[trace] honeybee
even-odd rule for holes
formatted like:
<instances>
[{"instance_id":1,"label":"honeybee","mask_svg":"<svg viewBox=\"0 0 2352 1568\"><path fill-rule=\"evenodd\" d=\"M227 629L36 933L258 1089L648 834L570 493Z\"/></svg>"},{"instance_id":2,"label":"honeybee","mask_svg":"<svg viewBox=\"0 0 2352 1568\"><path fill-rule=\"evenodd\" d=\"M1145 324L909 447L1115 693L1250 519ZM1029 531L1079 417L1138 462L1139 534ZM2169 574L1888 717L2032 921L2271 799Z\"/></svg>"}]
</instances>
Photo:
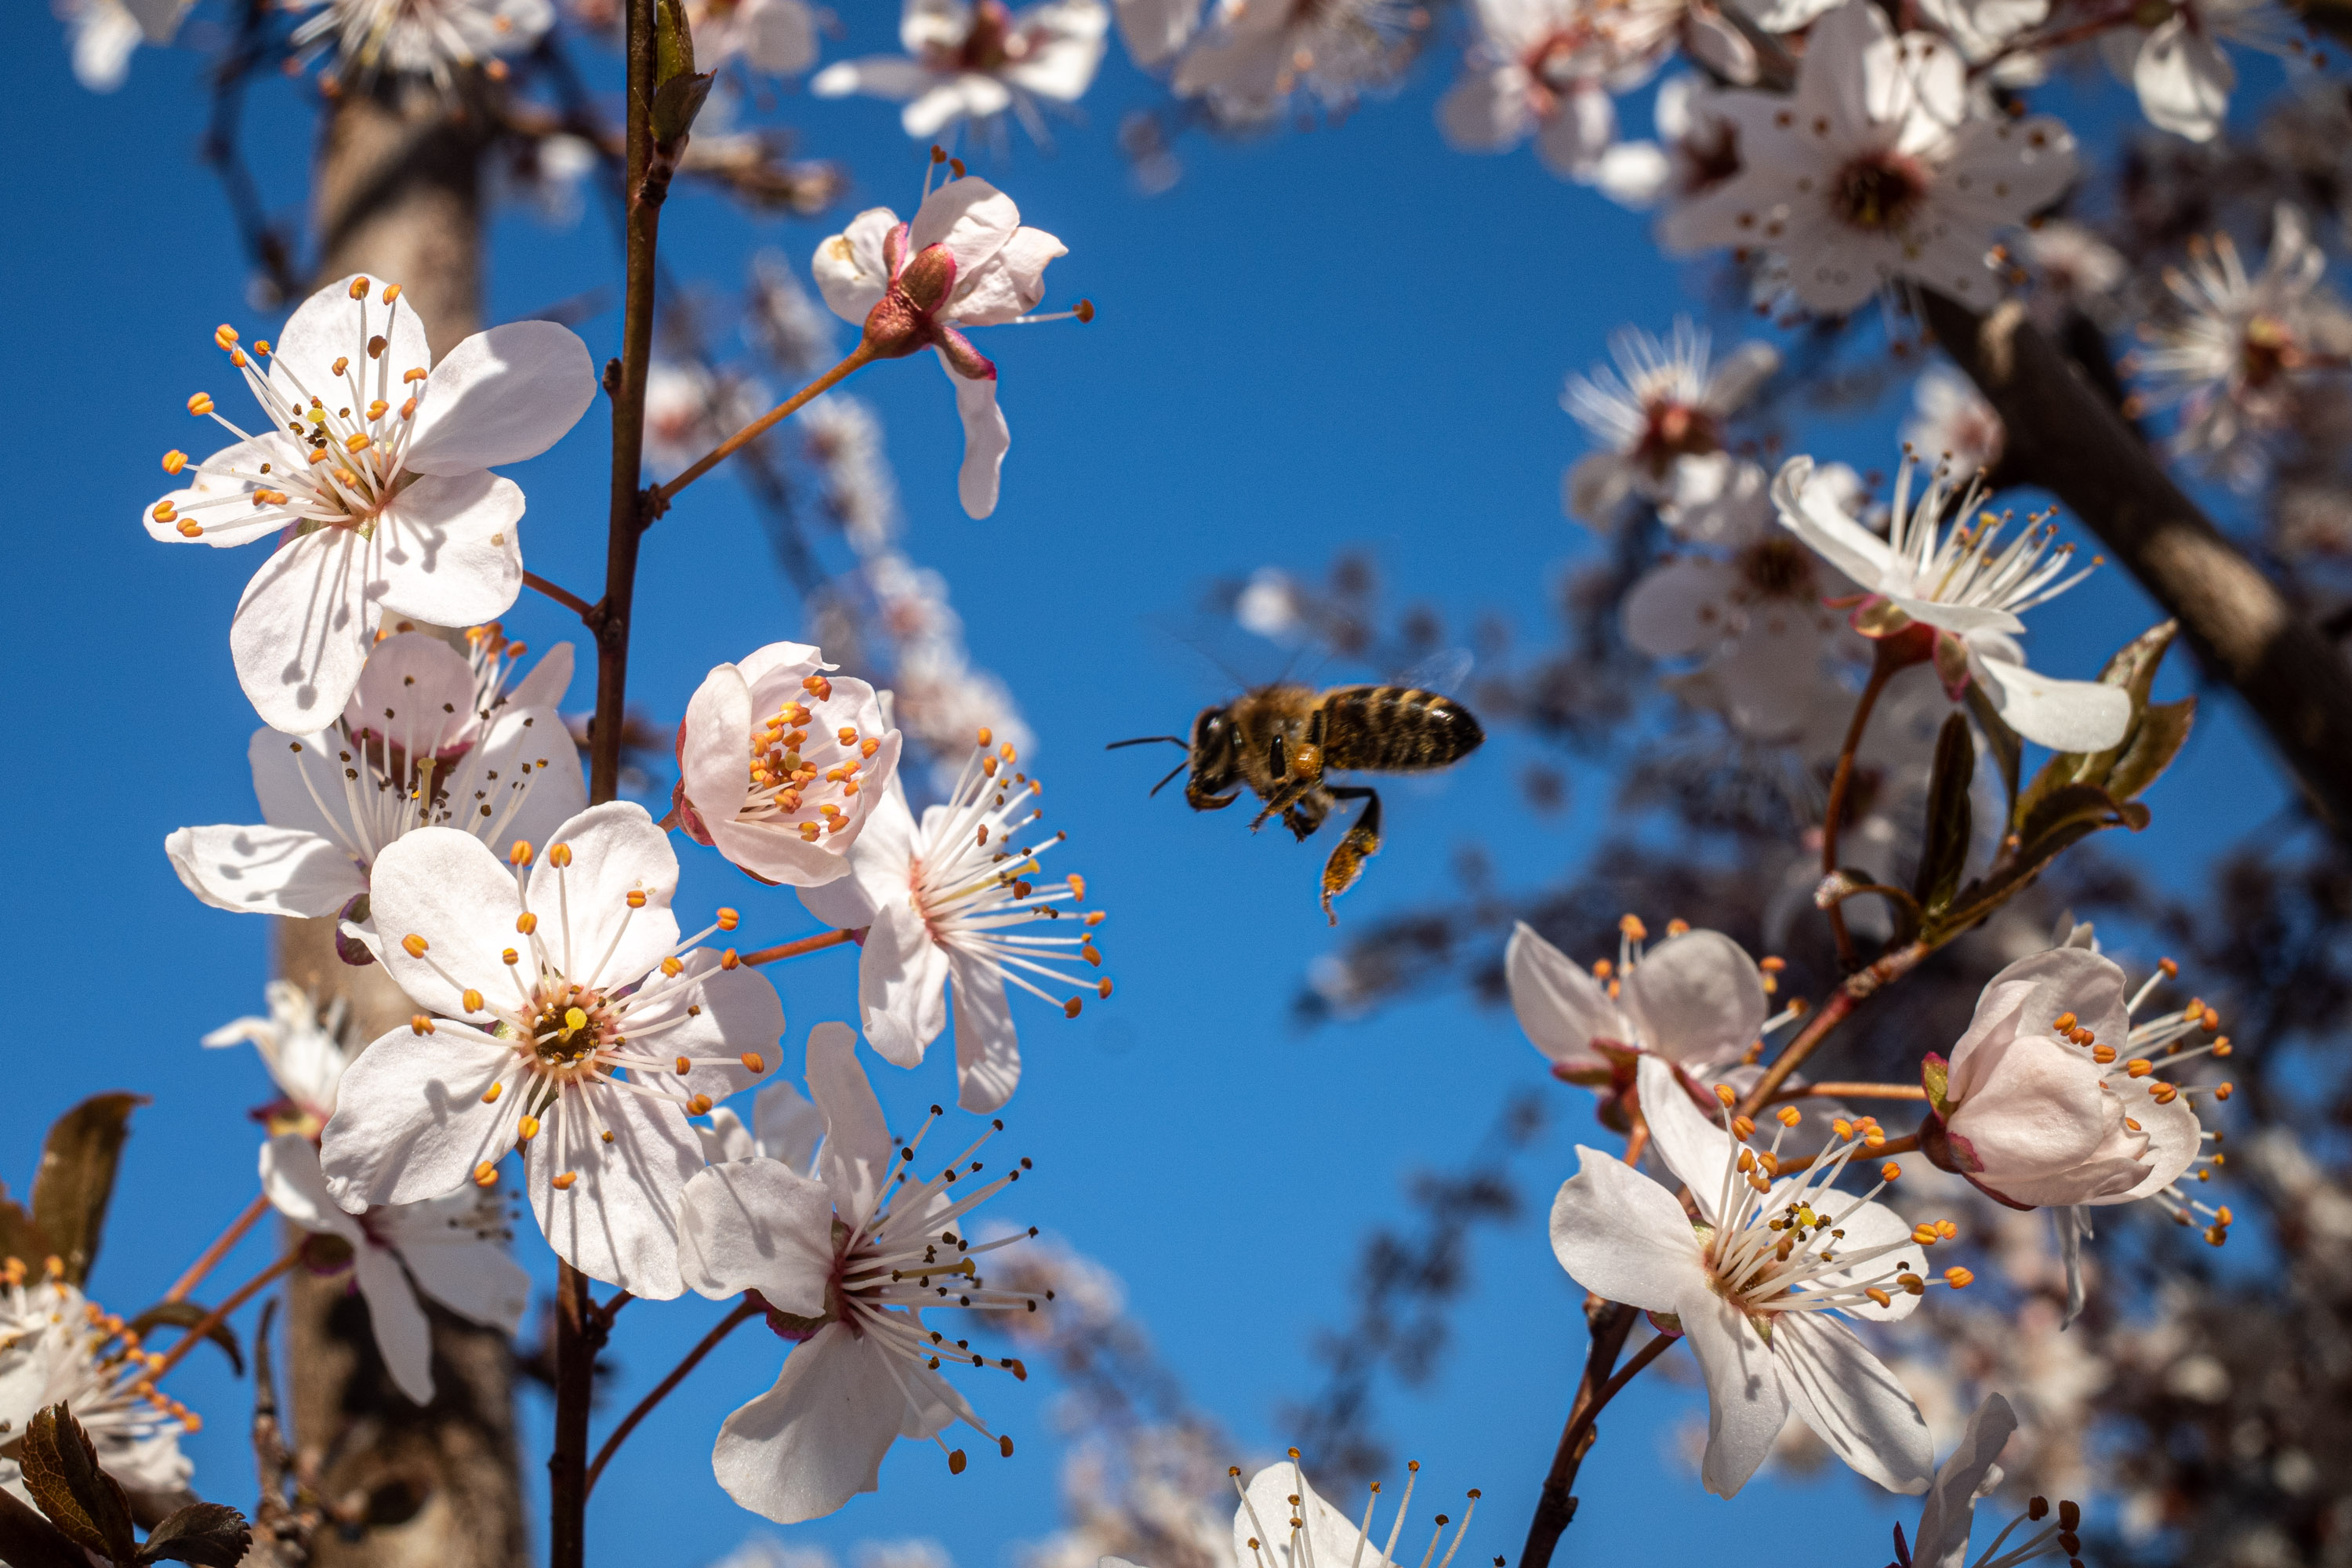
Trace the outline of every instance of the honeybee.
<instances>
[{"instance_id":1,"label":"honeybee","mask_svg":"<svg viewBox=\"0 0 2352 1568\"><path fill-rule=\"evenodd\" d=\"M1467 709L1446 696L1409 685L1356 685L1317 689L1302 684L1278 682L1255 688L1230 702L1202 709L1188 739L1171 735L1139 737L1112 743L1110 748L1164 742L1186 747L1188 758L1152 787L1153 795L1189 767L1184 799L1196 811L1220 810L1234 805L1244 783L1265 803L1251 825L1254 833L1276 814L1300 841L1313 836L1340 802L1361 799L1364 807L1328 858L1322 875L1321 907L1335 926L1332 900L1360 879L1365 860L1382 845L1380 795L1369 786L1326 783L1327 770L1386 773L1425 772L1447 767L1475 751L1485 740L1482 725Z\"/></svg>"}]
</instances>

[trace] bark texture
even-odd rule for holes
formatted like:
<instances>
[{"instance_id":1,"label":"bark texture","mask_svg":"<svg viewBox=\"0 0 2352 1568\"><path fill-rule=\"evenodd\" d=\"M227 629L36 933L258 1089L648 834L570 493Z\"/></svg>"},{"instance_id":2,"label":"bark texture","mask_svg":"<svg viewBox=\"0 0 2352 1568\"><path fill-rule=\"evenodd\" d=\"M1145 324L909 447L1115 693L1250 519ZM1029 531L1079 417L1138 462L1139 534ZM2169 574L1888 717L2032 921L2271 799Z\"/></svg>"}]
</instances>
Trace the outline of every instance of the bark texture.
<instances>
[{"instance_id":1,"label":"bark texture","mask_svg":"<svg viewBox=\"0 0 2352 1568\"><path fill-rule=\"evenodd\" d=\"M364 1306L340 1280L322 1282L297 1271L287 1290L290 1407L296 1454L336 1521L317 1532L312 1561L321 1568L518 1568L528 1562L513 1405L513 1356L503 1334L469 1324L427 1301L433 1326L435 1401L420 1409L397 1392L376 1352ZM436 359L480 324L482 115L425 88L387 86L376 93L348 92L328 112L314 186L321 283L356 272L399 285L425 324ZM405 1022L415 1010L380 965L348 967L335 954L332 920L280 922L277 969L320 1001L349 998L353 1037L362 1043Z\"/></svg>"},{"instance_id":2,"label":"bark texture","mask_svg":"<svg viewBox=\"0 0 2352 1568\"><path fill-rule=\"evenodd\" d=\"M2092 531L2181 626L2207 670L2236 689L2313 806L2340 837L2352 841L2352 664L2325 635L2299 616L2281 590L2225 537L2170 478L2089 377L2031 322L2014 300L1981 316L1933 292L1926 294L1927 320L1940 342L2000 415L2007 429L2004 475L2050 490Z\"/></svg>"}]
</instances>

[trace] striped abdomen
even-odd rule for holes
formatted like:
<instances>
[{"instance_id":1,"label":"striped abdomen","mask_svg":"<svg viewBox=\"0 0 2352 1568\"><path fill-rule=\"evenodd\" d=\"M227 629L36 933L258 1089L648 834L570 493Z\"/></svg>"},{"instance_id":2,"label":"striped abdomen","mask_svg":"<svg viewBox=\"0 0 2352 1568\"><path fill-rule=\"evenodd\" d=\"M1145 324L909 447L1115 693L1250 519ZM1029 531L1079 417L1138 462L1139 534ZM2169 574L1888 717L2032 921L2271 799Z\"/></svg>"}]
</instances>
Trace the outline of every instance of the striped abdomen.
<instances>
[{"instance_id":1,"label":"striped abdomen","mask_svg":"<svg viewBox=\"0 0 2352 1568\"><path fill-rule=\"evenodd\" d=\"M1323 765L1341 770L1412 771L1444 767L1467 755L1484 741L1484 731L1473 714L1447 697L1412 688L1391 686L1338 688L1323 695L1320 705L1324 717Z\"/></svg>"}]
</instances>

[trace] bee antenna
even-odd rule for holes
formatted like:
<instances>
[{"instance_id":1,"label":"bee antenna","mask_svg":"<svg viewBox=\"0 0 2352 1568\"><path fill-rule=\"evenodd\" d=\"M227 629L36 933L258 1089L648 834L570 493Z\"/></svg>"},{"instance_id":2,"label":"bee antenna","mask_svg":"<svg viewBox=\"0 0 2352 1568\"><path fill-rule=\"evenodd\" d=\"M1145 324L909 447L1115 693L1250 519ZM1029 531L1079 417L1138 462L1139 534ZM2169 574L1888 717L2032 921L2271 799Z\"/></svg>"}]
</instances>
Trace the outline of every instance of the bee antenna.
<instances>
[{"instance_id":1,"label":"bee antenna","mask_svg":"<svg viewBox=\"0 0 2352 1568\"><path fill-rule=\"evenodd\" d=\"M1180 763L1159 782L1149 794L1147 798L1156 797L1157 794L1190 765L1189 759L1185 762Z\"/></svg>"},{"instance_id":2,"label":"bee antenna","mask_svg":"<svg viewBox=\"0 0 2352 1568\"><path fill-rule=\"evenodd\" d=\"M1170 735L1154 735L1129 739L1108 743L1106 749L1118 749L1138 744L1160 742L1164 742L1189 747L1189 742L1180 737Z\"/></svg>"}]
</instances>

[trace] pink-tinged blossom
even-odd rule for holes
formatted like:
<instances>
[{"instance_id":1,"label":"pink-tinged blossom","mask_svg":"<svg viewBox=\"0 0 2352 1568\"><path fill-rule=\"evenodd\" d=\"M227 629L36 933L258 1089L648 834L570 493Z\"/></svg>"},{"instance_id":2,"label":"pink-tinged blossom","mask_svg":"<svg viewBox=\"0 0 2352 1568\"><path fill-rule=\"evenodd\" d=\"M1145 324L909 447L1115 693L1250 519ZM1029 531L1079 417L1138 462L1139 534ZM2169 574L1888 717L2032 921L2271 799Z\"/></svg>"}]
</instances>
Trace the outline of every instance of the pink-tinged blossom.
<instances>
[{"instance_id":1,"label":"pink-tinged blossom","mask_svg":"<svg viewBox=\"0 0 2352 1568\"><path fill-rule=\"evenodd\" d=\"M1034 134L1043 134L1036 102L1076 103L1090 86L1106 49L1111 15L1101 0L1051 0L1015 11L998 0L906 0L899 26L903 54L835 62L813 79L810 89L818 98L861 94L903 103L902 125L908 137L927 141L961 120L986 121L1009 110L1020 115Z\"/></svg>"},{"instance_id":2,"label":"pink-tinged blossom","mask_svg":"<svg viewBox=\"0 0 2352 1568\"><path fill-rule=\"evenodd\" d=\"M993 511L1010 432L997 401L997 367L972 346L961 329L1013 322L1034 307L1045 295L1045 268L1067 249L1049 233L1023 226L1013 199L977 177L965 177L928 191L913 220L902 223L889 208L869 208L818 247L811 267L821 292L836 315L864 328L866 346L879 357L900 357L929 346L936 352L954 390L967 440L958 492L968 516L982 519Z\"/></svg>"},{"instance_id":3,"label":"pink-tinged blossom","mask_svg":"<svg viewBox=\"0 0 2352 1568\"><path fill-rule=\"evenodd\" d=\"M1076 874L1051 883L1029 879L1041 875L1040 857L1062 844L1062 833L1035 837L1037 785L1013 767L1015 754L1009 743L992 750L985 729L945 803L928 807L918 824L897 784L883 793L850 856L850 876L801 891L803 901L818 919L838 928L865 930L859 966L859 1002L866 1039L883 1058L898 1067L916 1068L953 1015L960 1106L968 1110L992 1112L1012 1098L1022 1066L1007 987L1026 991L1075 1018L1086 993L1108 998L1112 983L1074 969L1073 959L1098 968L1102 960L1090 933L1104 915L1077 913L1086 885ZM1041 923L1071 934L1035 934Z\"/></svg>"},{"instance_id":4,"label":"pink-tinged blossom","mask_svg":"<svg viewBox=\"0 0 2352 1568\"><path fill-rule=\"evenodd\" d=\"M2005 447L2006 432L1999 415L1963 373L1941 363L1928 367L1913 385L1913 416L1901 428L1904 444L1931 459L1940 458L1958 475L1990 473L1999 462Z\"/></svg>"},{"instance_id":5,"label":"pink-tinged blossom","mask_svg":"<svg viewBox=\"0 0 2352 1568\"><path fill-rule=\"evenodd\" d=\"M1799 1175L1771 1180L1786 1112L1770 1148L1756 1149L1735 1136L1727 1108L1719 1125L1700 1113L1666 1060L1645 1055L1638 1065L1640 1100L1657 1153L1699 1209L1695 1225L1671 1189L1606 1152L1580 1146L1580 1171L1560 1188L1549 1218L1553 1250L1568 1274L1591 1292L1666 1318L1691 1343L1709 1395L1709 1426L1701 1479L1717 1496L1734 1496L1768 1456L1792 1410L1852 1468L1894 1491L1919 1492L1930 1485L1933 1439L1912 1396L1840 1318L1890 1321L1907 1316L1924 1291L1927 1247L1942 1235L1933 1224L1916 1230L1886 1206L1838 1191L1832 1184L1869 1137L1845 1133ZM1946 1283L1967 1284L1967 1270L1948 1269Z\"/></svg>"},{"instance_id":6,"label":"pink-tinged blossom","mask_svg":"<svg viewBox=\"0 0 2352 1568\"><path fill-rule=\"evenodd\" d=\"M292 735L315 733L342 710L386 617L458 626L492 620L515 602L523 574L517 529L525 506L520 488L488 468L537 456L562 437L595 396L596 379L585 345L567 329L542 321L509 323L466 339L432 368L424 324L394 286L379 290L355 276L320 289L296 310L275 346L257 342L249 353L226 324L214 334L265 411L267 427L252 436L218 415L206 393L189 399L191 412L218 420L237 440L194 467L175 450L163 465L190 481L145 510L145 528L158 541L229 547L274 537L278 543L247 586L231 622L229 644L240 683L266 724Z\"/></svg>"},{"instance_id":7,"label":"pink-tinged blossom","mask_svg":"<svg viewBox=\"0 0 2352 1568\"><path fill-rule=\"evenodd\" d=\"M352 1286L366 1302L373 1340L395 1384L409 1400L422 1405L433 1398L431 1330L420 1298L429 1298L467 1321L512 1336L530 1303L530 1278L510 1256L504 1204L491 1194L468 1188L441 1198L347 1214L330 1197L316 1145L301 1133L285 1132L265 1142L259 1157L262 1191L284 1219L315 1237L341 1243L341 1247L313 1245L305 1265L324 1275L349 1271Z\"/></svg>"},{"instance_id":8,"label":"pink-tinged blossom","mask_svg":"<svg viewBox=\"0 0 2352 1568\"><path fill-rule=\"evenodd\" d=\"M2051 601L2079 582L2090 567L2067 577L2073 545L2053 546L2056 526L2045 517L2030 518L2016 537L2003 539L2013 515L1978 511L1982 488L1973 481L1956 494L1938 464L1914 506L1909 499L1916 464L1907 453L1898 471L1888 539L1867 531L1818 481L1811 458L1790 458L1775 478L1772 493L1780 522L1863 589L1851 623L1867 637L1921 637L1952 701L1961 701L1971 681L1981 681L1987 698L2009 726L2028 740L2061 752L2093 752L2118 743L2131 721L2131 699L2120 686L2048 678L2028 668L2016 637L2025 630L2021 613Z\"/></svg>"},{"instance_id":9,"label":"pink-tinged blossom","mask_svg":"<svg viewBox=\"0 0 2352 1568\"><path fill-rule=\"evenodd\" d=\"M831 677L818 647L777 642L711 671L689 702L676 747L682 777L675 787L675 814L690 837L716 847L737 867L770 884L817 886L847 874L849 853L895 777L903 738L886 722L876 692L863 680Z\"/></svg>"},{"instance_id":10,"label":"pink-tinged blossom","mask_svg":"<svg viewBox=\"0 0 2352 1568\"><path fill-rule=\"evenodd\" d=\"M2138 1053L2130 1019L2132 998L2123 971L2111 960L2082 947L2063 946L2027 957L2004 968L1984 989L1969 1026L1948 1058L1930 1054L1923 1069L1934 1113L1922 1143L1933 1158L1999 1200L2018 1207L2107 1205L2157 1195L2173 1187L2201 1152L2202 1130L2189 1096L2172 1082L2153 1077L2154 1060Z\"/></svg>"},{"instance_id":11,"label":"pink-tinged blossom","mask_svg":"<svg viewBox=\"0 0 2352 1568\"><path fill-rule=\"evenodd\" d=\"M387 849L375 869L373 903L392 978L425 1011L376 1040L346 1072L321 1147L328 1186L346 1212L425 1200L496 1180L498 1162L520 1147L530 1204L555 1253L586 1274L648 1299L681 1294L676 1247L677 1201L704 1156L689 1118L771 1069L784 1017L773 986L735 957L698 944L735 922L728 910L712 927L683 941L670 906L678 871L667 837L635 804L594 805L557 828L542 851L499 858L473 837L438 826L412 833Z\"/></svg>"},{"instance_id":12,"label":"pink-tinged blossom","mask_svg":"<svg viewBox=\"0 0 2352 1568\"><path fill-rule=\"evenodd\" d=\"M2272 0L2168 0L2163 4L2128 11L2100 37L2100 47L2115 74L2134 86L2142 112L2151 124L2195 142L2210 142L2221 131L2237 78L2223 41L2286 58L2300 52L2294 16Z\"/></svg>"},{"instance_id":13,"label":"pink-tinged blossom","mask_svg":"<svg viewBox=\"0 0 2352 1568\"><path fill-rule=\"evenodd\" d=\"M234 911L307 918L345 912L352 962L365 963L376 942L364 900L383 851L404 835L434 826L463 831L501 854L518 839L536 843L586 805L586 786L577 751L552 704L515 708L492 687L488 708L480 707L488 671L430 635L406 631L376 643L339 720L331 728L298 738L268 727L255 731L248 747L253 783L264 820L260 825L184 827L166 837L165 850L184 886L208 905ZM545 662L568 677L569 649ZM536 671L517 694L537 697Z\"/></svg>"},{"instance_id":14,"label":"pink-tinged blossom","mask_svg":"<svg viewBox=\"0 0 2352 1568\"><path fill-rule=\"evenodd\" d=\"M1622 1092L1631 1084L1635 1057L1648 1054L1695 1070L1738 1060L1768 1027L1768 978L1757 963L1732 940L1713 931L1682 929L1646 947L1640 921L1629 916L1622 924L1619 957L1596 963L1588 972L1524 923L1517 925L1506 951L1506 975L1514 1013L1530 1042L1565 1080Z\"/></svg>"},{"instance_id":15,"label":"pink-tinged blossom","mask_svg":"<svg viewBox=\"0 0 2352 1568\"><path fill-rule=\"evenodd\" d=\"M1851 313L1885 284L1906 279L1981 305L1996 295L1999 282L1985 262L1998 237L2062 195L2077 169L2074 138L2056 119L1990 117L1978 111L1969 92L1964 61L1956 47L1928 33L1897 35L1868 0L1848 0L1814 25L1790 96L1741 90L1722 95L1717 108L1738 126L1739 172L1676 213L1669 238L1685 248L1725 247L1770 253L1786 262L1786 284L1804 307L1826 316Z\"/></svg>"},{"instance_id":16,"label":"pink-tinged blossom","mask_svg":"<svg viewBox=\"0 0 2352 1568\"><path fill-rule=\"evenodd\" d=\"M1261 124L1272 120L1299 92L1334 111L1351 107L1364 91L1393 79L1409 53L1408 40L1427 16L1400 0L1213 0L1204 21L1176 61L1171 85L1179 98L1202 98L1220 119L1233 124Z\"/></svg>"},{"instance_id":17,"label":"pink-tinged blossom","mask_svg":"<svg viewBox=\"0 0 2352 1568\"><path fill-rule=\"evenodd\" d=\"M891 1137L845 1025L817 1025L807 1044L809 1093L824 1124L813 1174L760 1152L707 1166L685 1188L680 1216L679 1267L695 1290L719 1300L742 1295L766 1309L769 1327L793 1346L773 1387L728 1416L712 1450L719 1485L742 1507L782 1523L822 1518L877 1486L879 1464L897 1438L932 1439L961 1420L1011 1456L1011 1438L994 1436L940 1370L945 1363L988 1363L926 1312L1036 1310L1035 1296L987 1288L980 1257L1021 1237L973 1244L966 1215L1019 1178L1028 1161L1008 1162L986 1183L974 1179L982 1163L971 1158L987 1133L928 1180L914 1179L910 1164L940 1111L904 1143ZM965 1468L962 1450L948 1450L950 1469ZM1001 1357L995 1364L1026 1377L1019 1363Z\"/></svg>"},{"instance_id":18,"label":"pink-tinged blossom","mask_svg":"<svg viewBox=\"0 0 2352 1568\"><path fill-rule=\"evenodd\" d=\"M1727 448L1727 422L1780 365L1778 352L1762 342L1746 342L1718 363L1711 360L1710 333L1678 317L1669 338L1663 341L1637 328L1621 328L1610 340L1614 366L1596 366L1590 375L1571 375L1562 395L1562 405L1601 446L1569 468L1563 482L1563 506L1568 514L1596 527L1608 525L1626 499L1636 497L1679 508L1705 508L1720 499L1737 477L1739 464Z\"/></svg>"}]
</instances>

